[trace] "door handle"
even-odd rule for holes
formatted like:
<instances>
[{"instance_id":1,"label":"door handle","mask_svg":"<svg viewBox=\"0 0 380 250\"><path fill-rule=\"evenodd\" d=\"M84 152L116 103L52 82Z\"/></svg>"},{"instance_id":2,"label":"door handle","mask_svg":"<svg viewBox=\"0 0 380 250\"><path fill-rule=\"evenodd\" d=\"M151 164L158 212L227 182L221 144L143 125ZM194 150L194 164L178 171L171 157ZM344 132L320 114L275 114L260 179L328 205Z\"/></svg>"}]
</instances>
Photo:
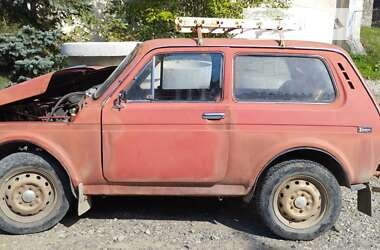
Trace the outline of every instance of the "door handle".
<instances>
[{"instance_id":1,"label":"door handle","mask_svg":"<svg viewBox=\"0 0 380 250\"><path fill-rule=\"evenodd\" d=\"M202 118L202 119L209 120L221 120L225 118L225 114L223 113L213 113L209 112L211 113L203 113Z\"/></svg>"}]
</instances>

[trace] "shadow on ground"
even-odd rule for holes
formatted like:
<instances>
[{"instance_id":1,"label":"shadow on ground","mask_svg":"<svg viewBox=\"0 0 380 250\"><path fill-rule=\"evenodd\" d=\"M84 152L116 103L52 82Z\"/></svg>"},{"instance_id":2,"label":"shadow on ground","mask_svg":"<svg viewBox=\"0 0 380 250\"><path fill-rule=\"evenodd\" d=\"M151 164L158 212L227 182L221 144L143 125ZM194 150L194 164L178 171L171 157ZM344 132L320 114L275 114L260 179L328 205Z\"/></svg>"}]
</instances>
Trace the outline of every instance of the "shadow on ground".
<instances>
[{"instance_id":1,"label":"shadow on ground","mask_svg":"<svg viewBox=\"0 0 380 250\"><path fill-rule=\"evenodd\" d=\"M73 208L63 220L62 224L69 227L82 218L99 219L112 219L116 218L120 220L136 219L141 220L167 220L190 221L205 221L213 223L219 223L236 230L259 236L261 236L278 239L269 230L268 231L255 214L251 205L246 204L240 199L234 198L230 198L220 201L215 198L193 198L171 197L104 197L95 197L93 201L93 206L91 210L79 218Z\"/></svg>"}]
</instances>

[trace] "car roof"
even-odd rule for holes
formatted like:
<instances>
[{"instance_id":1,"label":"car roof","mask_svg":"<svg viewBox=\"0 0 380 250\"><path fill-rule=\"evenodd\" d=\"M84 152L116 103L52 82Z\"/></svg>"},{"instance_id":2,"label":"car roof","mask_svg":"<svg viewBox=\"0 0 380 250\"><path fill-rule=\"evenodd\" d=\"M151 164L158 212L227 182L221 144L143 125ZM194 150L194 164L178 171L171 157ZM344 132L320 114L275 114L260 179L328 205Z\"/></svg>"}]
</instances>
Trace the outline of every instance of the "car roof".
<instances>
[{"instance_id":1,"label":"car roof","mask_svg":"<svg viewBox=\"0 0 380 250\"><path fill-rule=\"evenodd\" d=\"M204 38L201 46L197 45L197 41L195 39L183 38L175 38L171 39L159 39L149 40L143 43L142 47L144 51L149 50L160 48L171 47L220 47L258 47L281 48L302 49L323 50L327 50L334 51L342 53L346 53L343 49L335 45L324 43L317 42L307 41L285 40L285 47L281 47L278 40L271 40L249 39L223 38Z\"/></svg>"}]
</instances>

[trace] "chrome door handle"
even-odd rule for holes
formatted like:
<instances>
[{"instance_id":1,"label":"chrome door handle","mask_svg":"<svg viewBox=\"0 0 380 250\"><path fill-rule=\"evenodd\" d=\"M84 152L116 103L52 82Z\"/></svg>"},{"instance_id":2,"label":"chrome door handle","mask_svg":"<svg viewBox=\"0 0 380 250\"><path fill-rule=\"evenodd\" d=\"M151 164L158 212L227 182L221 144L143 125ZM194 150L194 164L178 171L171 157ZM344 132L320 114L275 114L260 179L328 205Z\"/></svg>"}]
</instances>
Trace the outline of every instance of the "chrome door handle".
<instances>
[{"instance_id":1,"label":"chrome door handle","mask_svg":"<svg viewBox=\"0 0 380 250\"><path fill-rule=\"evenodd\" d=\"M209 112L211 113L203 113L202 118L202 119L209 120L221 120L225 118L225 114L223 113L213 113Z\"/></svg>"}]
</instances>

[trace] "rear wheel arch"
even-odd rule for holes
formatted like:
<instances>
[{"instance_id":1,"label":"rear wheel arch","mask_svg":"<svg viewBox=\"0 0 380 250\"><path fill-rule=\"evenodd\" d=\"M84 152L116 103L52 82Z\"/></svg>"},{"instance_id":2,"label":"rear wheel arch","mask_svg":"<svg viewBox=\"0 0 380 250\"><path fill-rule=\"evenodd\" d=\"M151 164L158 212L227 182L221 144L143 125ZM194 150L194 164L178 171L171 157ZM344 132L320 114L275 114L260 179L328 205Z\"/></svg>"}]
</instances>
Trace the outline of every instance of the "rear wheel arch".
<instances>
[{"instance_id":1,"label":"rear wheel arch","mask_svg":"<svg viewBox=\"0 0 380 250\"><path fill-rule=\"evenodd\" d=\"M261 171L257 176L254 182L252 191L254 191L257 185L266 172L273 166L280 162L297 159L313 161L318 163L322 165L330 171L334 176L338 182L341 186L349 187L351 186L349 177L342 163L332 154L323 149L311 147L297 147L282 152L277 155L270 160Z\"/></svg>"},{"instance_id":2,"label":"rear wheel arch","mask_svg":"<svg viewBox=\"0 0 380 250\"><path fill-rule=\"evenodd\" d=\"M50 152L39 145L35 143L29 141L23 140L18 140L16 141L11 141L0 143L0 160L14 153L21 152L27 152L35 154L42 157L46 160L50 162L55 166L61 170L64 174L63 178L65 178L65 182L69 184L71 192L76 199L77 195L71 178L70 171Z\"/></svg>"}]
</instances>

